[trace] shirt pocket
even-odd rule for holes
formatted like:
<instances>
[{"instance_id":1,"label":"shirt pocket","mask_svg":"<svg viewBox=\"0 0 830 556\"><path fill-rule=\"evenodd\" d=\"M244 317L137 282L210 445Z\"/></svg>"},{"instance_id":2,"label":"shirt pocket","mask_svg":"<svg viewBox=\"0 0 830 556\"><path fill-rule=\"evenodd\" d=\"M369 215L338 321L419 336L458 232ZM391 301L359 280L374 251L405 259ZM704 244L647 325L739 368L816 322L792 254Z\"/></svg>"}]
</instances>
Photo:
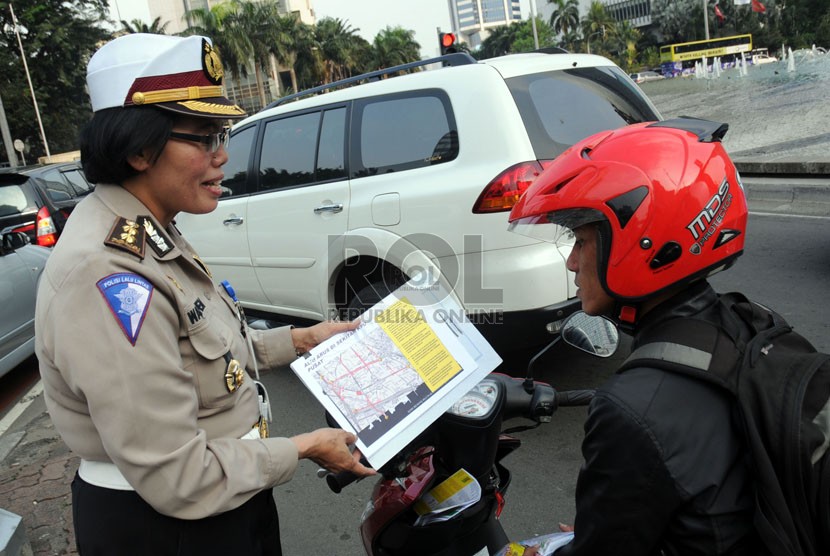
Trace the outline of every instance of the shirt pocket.
<instances>
[{"instance_id":1,"label":"shirt pocket","mask_svg":"<svg viewBox=\"0 0 830 556\"><path fill-rule=\"evenodd\" d=\"M228 361L232 356L229 349L232 343L232 331L222 323L210 318L206 318L199 322L192 328L188 330L189 339L197 356L190 370L196 379L200 406L206 408L222 408L232 404L237 388L232 393L225 375L228 368Z\"/></svg>"}]
</instances>

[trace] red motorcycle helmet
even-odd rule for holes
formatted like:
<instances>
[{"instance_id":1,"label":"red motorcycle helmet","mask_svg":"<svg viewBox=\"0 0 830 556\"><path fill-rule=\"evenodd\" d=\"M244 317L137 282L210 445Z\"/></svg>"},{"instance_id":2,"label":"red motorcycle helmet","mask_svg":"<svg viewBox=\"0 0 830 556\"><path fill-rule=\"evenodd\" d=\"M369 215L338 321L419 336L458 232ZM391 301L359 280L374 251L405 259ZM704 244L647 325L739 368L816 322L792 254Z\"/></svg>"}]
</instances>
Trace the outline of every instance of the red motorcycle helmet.
<instances>
[{"instance_id":1,"label":"red motorcycle helmet","mask_svg":"<svg viewBox=\"0 0 830 556\"><path fill-rule=\"evenodd\" d=\"M571 230L588 223L599 223L598 268L600 281L607 293L621 304L633 306L671 288L693 281L729 267L743 250L747 218L746 198L738 172L720 142L728 127L724 124L691 118L680 118L653 123L638 124L596 134L576 144L561 155L535 180L510 212L510 231L550 241L558 228L553 223Z\"/></svg>"}]
</instances>

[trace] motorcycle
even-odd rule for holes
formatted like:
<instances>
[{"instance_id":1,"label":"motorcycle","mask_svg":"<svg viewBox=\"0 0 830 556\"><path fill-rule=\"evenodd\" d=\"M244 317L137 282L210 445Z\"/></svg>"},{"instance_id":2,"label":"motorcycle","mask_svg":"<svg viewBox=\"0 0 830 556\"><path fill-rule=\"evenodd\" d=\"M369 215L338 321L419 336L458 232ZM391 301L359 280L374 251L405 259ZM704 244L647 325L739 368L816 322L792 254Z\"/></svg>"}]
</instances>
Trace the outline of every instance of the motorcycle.
<instances>
[{"instance_id":1,"label":"motorcycle","mask_svg":"<svg viewBox=\"0 0 830 556\"><path fill-rule=\"evenodd\" d=\"M509 542L499 520L511 480L511 473L501 460L520 447L521 441L512 435L550 421L558 407L587 405L593 397L594 390L558 391L549 385L534 380L532 370L538 359L560 340L599 357L611 357L618 347L619 339L615 325L602 317L590 317L581 311L571 315L563 322L555 339L529 361L526 378L517 378L493 372L467 393L379 470L380 476L361 519L360 531L364 547L368 556L487 556L499 550ZM420 518L425 511L424 499L436 500L435 486L447 497L450 484L458 484L459 469L464 477L474 477L480 488L480 498L448 519L423 525ZM328 485L335 494L359 478L350 473L324 473ZM503 422L522 417L533 423L502 430ZM328 425L337 426L333 418L327 414Z\"/></svg>"}]
</instances>

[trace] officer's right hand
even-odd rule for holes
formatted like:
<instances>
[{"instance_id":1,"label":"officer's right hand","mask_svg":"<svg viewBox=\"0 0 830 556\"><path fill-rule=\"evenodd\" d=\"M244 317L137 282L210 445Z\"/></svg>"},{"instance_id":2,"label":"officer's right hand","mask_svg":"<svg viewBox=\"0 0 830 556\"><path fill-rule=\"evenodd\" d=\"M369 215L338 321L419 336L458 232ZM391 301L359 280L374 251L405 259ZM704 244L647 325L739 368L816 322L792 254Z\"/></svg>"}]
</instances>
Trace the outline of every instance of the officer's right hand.
<instances>
[{"instance_id":1,"label":"officer's right hand","mask_svg":"<svg viewBox=\"0 0 830 556\"><path fill-rule=\"evenodd\" d=\"M346 471L362 476L375 475L376 471L360 463L361 453L356 449L352 451L349 446L354 444L357 439L355 435L341 429L323 428L311 432L298 435L291 438L297 447L299 459L309 459L329 471L335 473Z\"/></svg>"}]
</instances>

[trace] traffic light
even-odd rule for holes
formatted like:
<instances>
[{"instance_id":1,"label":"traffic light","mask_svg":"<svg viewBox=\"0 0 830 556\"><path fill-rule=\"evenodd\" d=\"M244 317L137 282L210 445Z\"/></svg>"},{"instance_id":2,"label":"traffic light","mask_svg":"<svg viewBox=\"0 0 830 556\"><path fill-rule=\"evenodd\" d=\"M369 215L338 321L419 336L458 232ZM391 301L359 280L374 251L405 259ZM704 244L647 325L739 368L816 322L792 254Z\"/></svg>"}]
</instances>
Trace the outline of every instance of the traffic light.
<instances>
[{"instance_id":1,"label":"traffic light","mask_svg":"<svg viewBox=\"0 0 830 556\"><path fill-rule=\"evenodd\" d=\"M439 32L439 40L440 54L443 55L457 52L456 35L453 33L447 33Z\"/></svg>"}]
</instances>

